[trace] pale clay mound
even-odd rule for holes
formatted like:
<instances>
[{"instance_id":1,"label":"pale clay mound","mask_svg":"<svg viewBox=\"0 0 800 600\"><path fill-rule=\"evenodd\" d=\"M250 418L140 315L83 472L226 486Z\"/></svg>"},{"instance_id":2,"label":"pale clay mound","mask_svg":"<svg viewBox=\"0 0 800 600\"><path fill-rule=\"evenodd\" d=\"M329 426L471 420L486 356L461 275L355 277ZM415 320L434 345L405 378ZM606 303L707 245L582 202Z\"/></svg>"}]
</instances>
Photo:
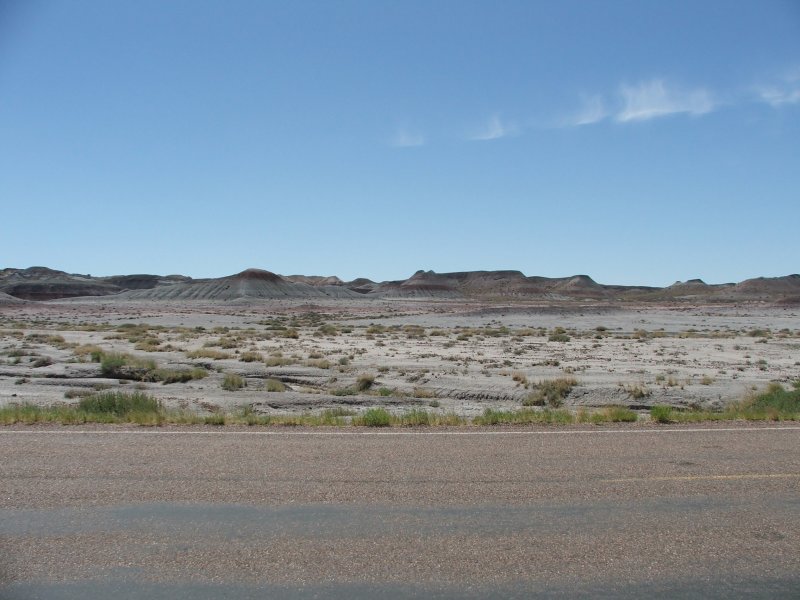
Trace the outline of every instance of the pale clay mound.
<instances>
[{"instance_id":1,"label":"pale clay mound","mask_svg":"<svg viewBox=\"0 0 800 600\"><path fill-rule=\"evenodd\" d=\"M0 305L11 304L20 304L24 303L24 300L11 296L3 292L0 292Z\"/></svg>"},{"instance_id":2,"label":"pale clay mound","mask_svg":"<svg viewBox=\"0 0 800 600\"><path fill-rule=\"evenodd\" d=\"M131 275L123 275L103 277L102 280L117 286L122 290L131 290L150 289L160 286L191 281L190 277L175 275L163 276L147 274L135 274Z\"/></svg>"},{"instance_id":3,"label":"pale clay mound","mask_svg":"<svg viewBox=\"0 0 800 600\"><path fill-rule=\"evenodd\" d=\"M255 269L248 269L238 274L224 278L208 280L198 280L150 289L126 292L117 296L121 299L132 300L218 300L227 301L243 299L279 299L283 298L302 299L341 298L362 298L363 296L340 286L315 286L305 283L293 282L271 272Z\"/></svg>"},{"instance_id":4,"label":"pale clay mound","mask_svg":"<svg viewBox=\"0 0 800 600\"><path fill-rule=\"evenodd\" d=\"M316 276L294 275L287 276L284 276L285 279L297 283L304 283L315 286L340 286L346 284L342 280L335 276Z\"/></svg>"}]
</instances>

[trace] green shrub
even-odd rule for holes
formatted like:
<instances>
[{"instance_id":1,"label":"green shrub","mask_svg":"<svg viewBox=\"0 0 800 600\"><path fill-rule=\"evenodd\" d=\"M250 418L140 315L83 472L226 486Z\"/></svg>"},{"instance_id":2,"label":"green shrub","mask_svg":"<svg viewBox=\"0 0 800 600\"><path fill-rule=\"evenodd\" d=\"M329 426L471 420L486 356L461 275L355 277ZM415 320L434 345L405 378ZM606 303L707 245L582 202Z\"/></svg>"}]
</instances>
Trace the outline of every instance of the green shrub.
<instances>
[{"instance_id":1,"label":"green shrub","mask_svg":"<svg viewBox=\"0 0 800 600\"><path fill-rule=\"evenodd\" d=\"M135 345L135 349L140 351L147 352L158 352L161 341L157 338L148 338L141 338Z\"/></svg>"},{"instance_id":2,"label":"green shrub","mask_svg":"<svg viewBox=\"0 0 800 600\"><path fill-rule=\"evenodd\" d=\"M221 337L215 344L224 349L234 349L238 348L239 344L239 340L235 338L229 337Z\"/></svg>"},{"instance_id":3,"label":"green shrub","mask_svg":"<svg viewBox=\"0 0 800 600\"><path fill-rule=\"evenodd\" d=\"M406 426L425 426L431 424L431 415L426 410L418 409L413 409L400 416L401 423Z\"/></svg>"},{"instance_id":4,"label":"green shrub","mask_svg":"<svg viewBox=\"0 0 800 600\"><path fill-rule=\"evenodd\" d=\"M382 408L370 408L363 414L362 419L363 425L369 427L387 427L391 425L391 414L386 410Z\"/></svg>"},{"instance_id":5,"label":"green shrub","mask_svg":"<svg viewBox=\"0 0 800 600\"><path fill-rule=\"evenodd\" d=\"M154 361L150 359L142 359L123 353L103 353L100 358L101 372L104 376L121 379L145 380L149 372L156 370L156 365Z\"/></svg>"},{"instance_id":6,"label":"green shrub","mask_svg":"<svg viewBox=\"0 0 800 600\"><path fill-rule=\"evenodd\" d=\"M208 359L218 360L227 359L231 357L229 353L209 348L203 348L196 350L187 352L186 356L191 359L207 358Z\"/></svg>"},{"instance_id":7,"label":"green shrub","mask_svg":"<svg viewBox=\"0 0 800 600\"><path fill-rule=\"evenodd\" d=\"M425 336L425 328L417 325L405 325L402 329L406 334L409 339L417 339L421 338Z\"/></svg>"},{"instance_id":8,"label":"green shrub","mask_svg":"<svg viewBox=\"0 0 800 600\"><path fill-rule=\"evenodd\" d=\"M556 327L549 336L547 340L554 342L570 342L570 337L566 333L565 329L561 327Z\"/></svg>"},{"instance_id":9,"label":"green shrub","mask_svg":"<svg viewBox=\"0 0 800 600\"><path fill-rule=\"evenodd\" d=\"M553 380L544 380L537 383L533 392L526 397L523 401L523 406L543 406L546 404L553 408L557 408L561 406L564 400L578 383L575 378L558 378Z\"/></svg>"},{"instance_id":10,"label":"green shrub","mask_svg":"<svg viewBox=\"0 0 800 600\"><path fill-rule=\"evenodd\" d=\"M625 387L625 389L631 398L637 400L645 398L650 396L651 392L645 385L641 384L633 384Z\"/></svg>"},{"instance_id":11,"label":"green shrub","mask_svg":"<svg viewBox=\"0 0 800 600\"><path fill-rule=\"evenodd\" d=\"M563 342L561 343L569 342L571 338L567 335L562 333L552 334L548 337L548 341L555 342Z\"/></svg>"},{"instance_id":12,"label":"green shrub","mask_svg":"<svg viewBox=\"0 0 800 600\"><path fill-rule=\"evenodd\" d=\"M78 409L88 413L110 414L123 417L135 412L142 413L156 413L161 411L162 407L158 400L141 392L128 393L107 391L81 398L78 404Z\"/></svg>"},{"instance_id":13,"label":"green shrub","mask_svg":"<svg viewBox=\"0 0 800 600\"><path fill-rule=\"evenodd\" d=\"M610 406L598 411L606 421L615 422L635 422L639 419L637 413L624 406Z\"/></svg>"},{"instance_id":14,"label":"green shrub","mask_svg":"<svg viewBox=\"0 0 800 600\"><path fill-rule=\"evenodd\" d=\"M572 423L576 420L574 416L570 411L561 409L555 410L547 409L543 410L525 409L510 411L497 410L489 408L485 410L483 414L473 419L473 424L478 425L517 424L567 424Z\"/></svg>"},{"instance_id":15,"label":"green shrub","mask_svg":"<svg viewBox=\"0 0 800 600\"><path fill-rule=\"evenodd\" d=\"M329 417L345 417L352 416L356 414L352 409L341 407L333 407L335 408L326 409L320 413L324 416Z\"/></svg>"},{"instance_id":16,"label":"green shrub","mask_svg":"<svg viewBox=\"0 0 800 600\"><path fill-rule=\"evenodd\" d=\"M523 372L519 371L513 371L512 374L512 380L522 385L527 385L528 381L527 376Z\"/></svg>"},{"instance_id":17,"label":"green shrub","mask_svg":"<svg viewBox=\"0 0 800 600\"><path fill-rule=\"evenodd\" d=\"M144 380L148 381L161 382L164 384L179 383L184 383L193 380L206 378L207 374L207 370L200 368L195 368L188 370L156 369L148 373Z\"/></svg>"},{"instance_id":18,"label":"green shrub","mask_svg":"<svg viewBox=\"0 0 800 600\"><path fill-rule=\"evenodd\" d=\"M336 326L332 324L324 324L319 326L317 330L317 335L324 336L335 336L339 334L338 330Z\"/></svg>"},{"instance_id":19,"label":"green shrub","mask_svg":"<svg viewBox=\"0 0 800 600\"><path fill-rule=\"evenodd\" d=\"M30 342L51 345L60 348L64 348L68 346L63 336L57 334L53 335L37 333L33 333L26 336L25 340Z\"/></svg>"},{"instance_id":20,"label":"green shrub","mask_svg":"<svg viewBox=\"0 0 800 600\"><path fill-rule=\"evenodd\" d=\"M747 333L748 336L753 337L760 337L765 338L769 336L770 335L770 331L769 330L761 329L753 329Z\"/></svg>"},{"instance_id":21,"label":"green shrub","mask_svg":"<svg viewBox=\"0 0 800 600\"><path fill-rule=\"evenodd\" d=\"M103 352L101 348L95 345L87 344L89 345L79 345L73 348L73 351L76 357L83 361L87 360L87 355L92 362L100 362L103 354Z\"/></svg>"},{"instance_id":22,"label":"green shrub","mask_svg":"<svg viewBox=\"0 0 800 600\"><path fill-rule=\"evenodd\" d=\"M659 423L668 423L671 421L672 409L670 406L662 405L653 405L650 410L650 415L652 420Z\"/></svg>"},{"instance_id":23,"label":"green shrub","mask_svg":"<svg viewBox=\"0 0 800 600\"><path fill-rule=\"evenodd\" d=\"M226 421L226 416L222 413L213 413L215 414L208 415L203 418L203 423L207 425L221 426L225 425Z\"/></svg>"},{"instance_id":24,"label":"green shrub","mask_svg":"<svg viewBox=\"0 0 800 600\"><path fill-rule=\"evenodd\" d=\"M321 369L326 369L324 370L330 369L331 365L330 361L322 358L317 358L315 359L310 359L305 362L305 366Z\"/></svg>"},{"instance_id":25,"label":"green shrub","mask_svg":"<svg viewBox=\"0 0 800 600\"><path fill-rule=\"evenodd\" d=\"M116 376L120 368L126 366L128 359L128 355L117 353L103 353L100 355L101 369L101 373L110 376Z\"/></svg>"},{"instance_id":26,"label":"green shrub","mask_svg":"<svg viewBox=\"0 0 800 600\"><path fill-rule=\"evenodd\" d=\"M347 417L351 416L355 413L351 410L340 407L323 410L319 415L314 415L307 418L308 424L315 424L327 426L343 426L347 424Z\"/></svg>"},{"instance_id":27,"label":"green shrub","mask_svg":"<svg viewBox=\"0 0 800 600\"><path fill-rule=\"evenodd\" d=\"M294 364L296 362L290 358L285 358L281 356L270 356L265 361L265 365L268 367L285 366Z\"/></svg>"},{"instance_id":28,"label":"green shrub","mask_svg":"<svg viewBox=\"0 0 800 600\"><path fill-rule=\"evenodd\" d=\"M42 356L35 360L32 364L32 368L38 368L52 365L54 363L50 357Z\"/></svg>"},{"instance_id":29,"label":"green shrub","mask_svg":"<svg viewBox=\"0 0 800 600\"><path fill-rule=\"evenodd\" d=\"M333 396L352 396L357 394L356 390L351 387L346 387L344 388L335 388L329 391Z\"/></svg>"},{"instance_id":30,"label":"green shrub","mask_svg":"<svg viewBox=\"0 0 800 600\"><path fill-rule=\"evenodd\" d=\"M275 379L266 379L265 386L267 392L283 392L286 390L286 386L280 381Z\"/></svg>"},{"instance_id":31,"label":"green shrub","mask_svg":"<svg viewBox=\"0 0 800 600\"><path fill-rule=\"evenodd\" d=\"M773 411L784 414L795 414L800 413L800 387L797 387L796 382L793 390L788 391L781 385L777 383L771 383L765 392L757 395L748 402L749 408L755 411Z\"/></svg>"},{"instance_id":32,"label":"green shrub","mask_svg":"<svg viewBox=\"0 0 800 600\"><path fill-rule=\"evenodd\" d=\"M235 374L227 373L224 377L223 381L221 385L222 389L229 391L235 391L245 387L246 383L244 379L239 375Z\"/></svg>"},{"instance_id":33,"label":"green shrub","mask_svg":"<svg viewBox=\"0 0 800 600\"><path fill-rule=\"evenodd\" d=\"M366 374L359 377L356 383L356 389L359 391L366 391L370 389L374 383L375 379L374 375L366 375Z\"/></svg>"}]
</instances>

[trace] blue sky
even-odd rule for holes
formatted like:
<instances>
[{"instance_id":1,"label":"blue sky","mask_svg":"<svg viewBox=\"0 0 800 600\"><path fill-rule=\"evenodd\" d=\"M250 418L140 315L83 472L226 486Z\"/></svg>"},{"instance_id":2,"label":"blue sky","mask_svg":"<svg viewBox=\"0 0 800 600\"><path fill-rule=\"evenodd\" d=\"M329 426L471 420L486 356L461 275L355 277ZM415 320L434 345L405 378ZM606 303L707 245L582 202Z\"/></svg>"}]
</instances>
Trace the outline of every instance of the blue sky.
<instances>
[{"instance_id":1,"label":"blue sky","mask_svg":"<svg viewBox=\"0 0 800 600\"><path fill-rule=\"evenodd\" d=\"M254 266L278 272L395 279L423 270L519 269L530 275L561 276L585 273L604 283L665 285L694 276L717 283L800 272L800 3L796 1L439 1L353 2L0 0L0 267L39 265L97 275L142 272L221 276Z\"/></svg>"}]
</instances>

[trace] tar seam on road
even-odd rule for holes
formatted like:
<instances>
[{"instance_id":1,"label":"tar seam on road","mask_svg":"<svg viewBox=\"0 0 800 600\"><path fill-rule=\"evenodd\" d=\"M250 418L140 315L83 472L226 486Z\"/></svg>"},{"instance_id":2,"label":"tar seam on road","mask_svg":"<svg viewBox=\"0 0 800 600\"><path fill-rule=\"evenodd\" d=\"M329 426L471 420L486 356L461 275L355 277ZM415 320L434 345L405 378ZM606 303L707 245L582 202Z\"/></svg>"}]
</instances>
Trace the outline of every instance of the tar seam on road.
<instances>
[{"instance_id":1,"label":"tar seam on road","mask_svg":"<svg viewBox=\"0 0 800 600\"><path fill-rule=\"evenodd\" d=\"M513 430L493 431L217 431L141 430L6 430L0 429L0 434L57 435L219 435L268 436L477 436L486 435L491 436L514 435L568 435L591 434L656 434L681 433L746 432L785 431L800 431L800 426L786 426L782 427L753 427L713 428L630 430L589 430L517 431Z\"/></svg>"},{"instance_id":2,"label":"tar seam on road","mask_svg":"<svg viewBox=\"0 0 800 600\"><path fill-rule=\"evenodd\" d=\"M764 474L755 473L751 474L710 475L667 476L632 478L607 479L603 481L609 483L629 483L679 481L714 480L736 480L759 479L783 479L800 478L800 473L786 473Z\"/></svg>"}]
</instances>

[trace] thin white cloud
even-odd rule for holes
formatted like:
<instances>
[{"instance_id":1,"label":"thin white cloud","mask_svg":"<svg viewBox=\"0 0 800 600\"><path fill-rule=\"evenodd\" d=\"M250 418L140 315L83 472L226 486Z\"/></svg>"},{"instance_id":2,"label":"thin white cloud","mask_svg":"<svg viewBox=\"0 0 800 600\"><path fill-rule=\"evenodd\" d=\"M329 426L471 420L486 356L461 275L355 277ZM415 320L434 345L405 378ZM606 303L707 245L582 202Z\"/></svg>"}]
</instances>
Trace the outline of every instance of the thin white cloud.
<instances>
[{"instance_id":1,"label":"thin white cloud","mask_svg":"<svg viewBox=\"0 0 800 600\"><path fill-rule=\"evenodd\" d=\"M616 121L621 122L642 121L677 114L687 114L695 116L706 114L714 110L716 104L710 92L701 88L690 90L667 86L664 81L656 79L631 86L627 85L621 86L620 91L623 107L615 116Z\"/></svg>"},{"instance_id":2,"label":"thin white cloud","mask_svg":"<svg viewBox=\"0 0 800 600\"><path fill-rule=\"evenodd\" d=\"M777 82L768 85L756 86L756 92L760 100L775 108L790 104L794 104L800 102L800 67L789 71Z\"/></svg>"},{"instance_id":3,"label":"thin white cloud","mask_svg":"<svg viewBox=\"0 0 800 600\"><path fill-rule=\"evenodd\" d=\"M762 88L760 91L760 96L763 101L774 107L779 107L783 105L800 102L800 87L794 89Z\"/></svg>"},{"instance_id":4,"label":"thin white cloud","mask_svg":"<svg viewBox=\"0 0 800 600\"><path fill-rule=\"evenodd\" d=\"M399 127L389 142L391 146L400 148L405 147L416 147L425 145L426 141L425 137L421 132L402 127Z\"/></svg>"},{"instance_id":5,"label":"thin white cloud","mask_svg":"<svg viewBox=\"0 0 800 600\"><path fill-rule=\"evenodd\" d=\"M575 127L593 124L601 121L608 117L609 113L604 100L601 95L595 95L591 96L582 96L582 108L576 113L564 120L563 125Z\"/></svg>"},{"instance_id":6,"label":"thin white cloud","mask_svg":"<svg viewBox=\"0 0 800 600\"><path fill-rule=\"evenodd\" d=\"M800 102L800 86L796 89L781 89L774 87L763 87L758 90L760 99L771 106L776 108L785 105Z\"/></svg>"},{"instance_id":7,"label":"thin white cloud","mask_svg":"<svg viewBox=\"0 0 800 600\"><path fill-rule=\"evenodd\" d=\"M499 115L497 114L491 116L485 125L475 133L469 136L468 139L478 141L484 141L498 139L517 134L519 130L518 126L511 122L503 121Z\"/></svg>"}]
</instances>

